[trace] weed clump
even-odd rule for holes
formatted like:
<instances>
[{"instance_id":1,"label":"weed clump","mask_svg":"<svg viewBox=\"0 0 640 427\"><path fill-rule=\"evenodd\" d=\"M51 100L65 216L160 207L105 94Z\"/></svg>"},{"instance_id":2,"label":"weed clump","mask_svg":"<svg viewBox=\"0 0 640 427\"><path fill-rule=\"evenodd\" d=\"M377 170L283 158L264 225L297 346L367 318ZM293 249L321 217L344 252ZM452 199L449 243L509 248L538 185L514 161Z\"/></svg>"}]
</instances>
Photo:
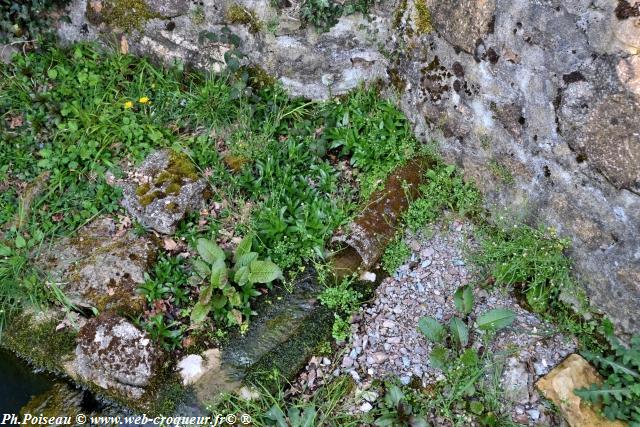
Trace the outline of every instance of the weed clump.
<instances>
[{"instance_id":1,"label":"weed clump","mask_svg":"<svg viewBox=\"0 0 640 427\"><path fill-rule=\"evenodd\" d=\"M568 240L559 238L553 229L547 228L533 228L526 225L515 225L511 227L499 227L490 231L482 241L480 250L475 257L478 264L485 267L497 286L505 285L516 288L524 295L526 301L533 311L541 313L547 311L554 302L558 300L560 289L573 283L570 274L571 265L569 259L563 254L570 244Z\"/></svg>"},{"instance_id":2,"label":"weed clump","mask_svg":"<svg viewBox=\"0 0 640 427\"><path fill-rule=\"evenodd\" d=\"M341 16L352 14L356 12L367 13L374 0L348 0L343 2L332 0L304 0L301 7L300 16L302 21L310 24L324 31L327 31L336 24Z\"/></svg>"},{"instance_id":3,"label":"weed clump","mask_svg":"<svg viewBox=\"0 0 640 427\"><path fill-rule=\"evenodd\" d=\"M411 254L411 250L404 240L399 235L386 247L382 260L383 269L390 274L394 274L403 263L408 259Z\"/></svg>"}]
</instances>

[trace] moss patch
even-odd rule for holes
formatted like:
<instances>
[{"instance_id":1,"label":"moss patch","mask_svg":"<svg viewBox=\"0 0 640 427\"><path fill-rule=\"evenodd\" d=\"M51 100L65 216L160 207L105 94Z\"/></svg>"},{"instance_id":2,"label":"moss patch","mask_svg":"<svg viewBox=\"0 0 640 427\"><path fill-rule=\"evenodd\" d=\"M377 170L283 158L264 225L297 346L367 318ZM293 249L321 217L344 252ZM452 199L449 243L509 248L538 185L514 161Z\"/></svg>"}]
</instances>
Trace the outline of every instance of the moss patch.
<instances>
[{"instance_id":1,"label":"moss patch","mask_svg":"<svg viewBox=\"0 0 640 427\"><path fill-rule=\"evenodd\" d=\"M152 184L146 183L139 185L136 190L136 195L141 206L146 207L154 201L165 198L168 195L179 195L183 185L189 182L194 182L198 180L198 175L194 165L187 156L182 153L170 151L168 157L168 166L154 178ZM174 209L179 206L175 205Z\"/></svg>"},{"instance_id":2,"label":"moss patch","mask_svg":"<svg viewBox=\"0 0 640 427\"><path fill-rule=\"evenodd\" d=\"M126 33L130 33L134 31L141 31L147 21L154 18L161 18L159 14L152 12L147 3L143 0L112 0L105 3L103 11L104 21L111 26L122 29Z\"/></svg>"},{"instance_id":3,"label":"moss patch","mask_svg":"<svg viewBox=\"0 0 640 427\"><path fill-rule=\"evenodd\" d=\"M491 160L488 164L490 170L492 174L506 184L511 185L515 182L513 175L505 165L496 161L497 160Z\"/></svg>"},{"instance_id":4,"label":"moss patch","mask_svg":"<svg viewBox=\"0 0 640 427\"><path fill-rule=\"evenodd\" d=\"M433 30L432 22L431 18L431 14L424 0L415 0L416 18L416 28L419 34L427 34L432 32Z\"/></svg>"},{"instance_id":5,"label":"moss patch","mask_svg":"<svg viewBox=\"0 0 640 427\"><path fill-rule=\"evenodd\" d=\"M257 17L253 11L245 7L238 4L239 3L234 3L227 9L226 16L227 21L232 24L239 24L246 25L251 33L257 33L262 29L263 25L261 21Z\"/></svg>"},{"instance_id":6,"label":"moss patch","mask_svg":"<svg viewBox=\"0 0 640 427\"><path fill-rule=\"evenodd\" d=\"M72 354L76 345L76 333L68 330L55 331L60 320L54 319L38 322L29 314L19 314L11 317L7 322L3 337L2 345L11 350L37 367L47 371L59 374L63 373L62 365L66 355Z\"/></svg>"},{"instance_id":7,"label":"moss patch","mask_svg":"<svg viewBox=\"0 0 640 427\"><path fill-rule=\"evenodd\" d=\"M393 24L392 24L394 29L399 29L402 24L402 19L406 11L407 7L407 0L401 0L394 14L393 20Z\"/></svg>"},{"instance_id":8,"label":"moss patch","mask_svg":"<svg viewBox=\"0 0 640 427\"><path fill-rule=\"evenodd\" d=\"M262 89L273 86L277 83L277 79L270 75L262 68L254 65L246 68L249 75L249 79L251 86L255 89Z\"/></svg>"}]
</instances>

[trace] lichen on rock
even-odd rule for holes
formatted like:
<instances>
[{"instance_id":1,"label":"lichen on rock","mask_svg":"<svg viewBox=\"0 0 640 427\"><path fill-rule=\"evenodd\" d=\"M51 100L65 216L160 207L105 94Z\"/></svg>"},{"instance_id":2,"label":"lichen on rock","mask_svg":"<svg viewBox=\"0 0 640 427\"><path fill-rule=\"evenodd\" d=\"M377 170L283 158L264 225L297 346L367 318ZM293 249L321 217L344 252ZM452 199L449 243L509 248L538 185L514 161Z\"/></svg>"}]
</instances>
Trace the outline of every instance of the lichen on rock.
<instances>
[{"instance_id":1,"label":"lichen on rock","mask_svg":"<svg viewBox=\"0 0 640 427\"><path fill-rule=\"evenodd\" d=\"M97 317L90 319L80 331L78 335L76 351L76 358L65 366L69 375L76 379L86 383L94 384L115 396L125 399L140 400L151 386L161 364L162 354L145 332L142 331L125 319L108 313L104 313Z\"/></svg>"},{"instance_id":2,"label":"lichen on rock","mask_svg":"<svg viewBox=\"0 0 640 427\"><path fill-rule=\"evenodd\" d=\"M196 168L185 154L170 150L163 150L152 153L130 177L128 181L122 183L124 197L123 204L128 211L133 216L143 225L163 234L173 234L178 222L184 218L185 214L198 209L207 195L207 184L205 179L199 178Z\"/></svg>"},{"instance_id":3,"label":"lichen on rock","mask_svg":"<svg viewBox=\"0 0 640 427\"><path fill-rule=\"evenodd\" d=\"M145 237L139 237L130 232L118 232L112 218L104 217L98 219L79 230L76 236L63 239L39 257L38 262L43 270L47 271L52 279L59 283L64 293L74 305L81 307L94 307L100 310L111 310L133 314L139 313L143 306L144 300L136 291L140 284L144 283L144 273L155 260L156 247L154 243Z\"/></svg>"}]
</instances>

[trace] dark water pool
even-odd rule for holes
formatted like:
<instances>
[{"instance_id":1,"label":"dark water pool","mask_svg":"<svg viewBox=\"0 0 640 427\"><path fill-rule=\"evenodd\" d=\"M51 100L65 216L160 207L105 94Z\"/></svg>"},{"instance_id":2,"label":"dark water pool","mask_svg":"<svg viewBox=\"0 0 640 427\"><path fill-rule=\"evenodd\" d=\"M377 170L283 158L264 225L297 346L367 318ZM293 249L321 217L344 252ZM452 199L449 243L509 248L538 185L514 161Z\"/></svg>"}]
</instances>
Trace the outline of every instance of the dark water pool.
<instances>
[{"instance_id":1,"label":"dark water pool","mask_svg":"<svg viewBox=\"0 0 640 427\"><path fill-rule=\"evenodd\" d=\"M53 386L53 379L50 375L35 373L30 366L10 352L0 348L0 414L7 413L18 413L21 408L34 396L48 391Z\"/></svg>"}]
</instances>

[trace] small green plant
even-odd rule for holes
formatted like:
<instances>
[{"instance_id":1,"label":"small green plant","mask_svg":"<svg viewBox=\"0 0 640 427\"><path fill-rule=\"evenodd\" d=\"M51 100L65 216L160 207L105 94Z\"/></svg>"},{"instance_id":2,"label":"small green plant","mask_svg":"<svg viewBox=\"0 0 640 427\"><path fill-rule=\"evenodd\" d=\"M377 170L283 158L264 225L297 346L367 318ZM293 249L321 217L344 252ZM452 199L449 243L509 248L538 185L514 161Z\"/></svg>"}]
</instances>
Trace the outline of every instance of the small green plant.
<instances>
[{"instance_id":1,"label":"small green plant","mask_svg":"<svg viewBox=\"0 0 640 427\"><path fill-rule=\"evenodd\" d=\"M339 149L341 154L350 156L350 163L363 173L359 175L361 199L366 199L381 186L390 172L417 153L417 142L413 134L408 119L390 102L381 100L375 90L362 88L352 94L345 99L325 106L326 119L324 124L327 129L324 136L330 149Z\"/></svg>"},{"instance_id":2,"label":"small green plant","mask_svg":"<svg viewBox=\"0 0 640 427\"><path fill-rule=\"evenodd\" d=\"M294 406L290 406L287 411L286 415L278 405L273 405L265 416L270 420L274 422L277 427L314 427L317 414L316 409L314 405L308 405L303 408L299 408Z\"/></svg>"},{"instance_id":3,"label":"small green plant","mask_svg":"<svg viewBox=\"0 0 640 427\"><path fill-rule=\"evenodd\" d=\"M332 328L332 336L336 341L340 342L344 342L350 335L350 326L349 322L337 314L334 313L334 322Z\"/></svg>"},{"instance_id":4,"label":"small green plant","mask_svg":"<svg viewBox=\"0 0 640 427\"><path fill-rule=\"evenodd\" d=\"M513 175L505 165L495 160L491 160L488 165L490 170L492 174L498 178L503 182L508 185L512 185L515 181Z\"/></svg>"},{"instance_id":5,"label":"small green plant","mask_svg":"<svg viewBox=\"0 0 640 427\"><path fill-rule=\"evenodd\" d=\"M233 256L233 267L229 270L225 262L226 254L215 242L202 238L197 240L197 248L200 258L193 261L193 265L196 275L192 276L191 284L200 285L200 292L199 299L191 313L191 320L193 324L198 324L204 321L212 310L215 320L231 325L240 325L251 316L250 299L261 294L254 288L255 284L269 284L275 280L283 278L282 272L278 266L269 260L258 260L258 253L251 251L252 241L252 236L247 236L239 244Z\"/></svg>"},{"instance_id":6,"label":"small green plant","mask_svg":"<svg viewBox=\"0 0 640 427\"><path fill-rule=\"evenodd\" d=\"M410 427L428 427L429 424L423 415L414 413L414 407L410 404L405 395L399 387L395 385L391 385L387 390L384 399L382 411L382 415L376 419L374 425L381 427L399 427L403 426Z\"/></svg>"},{"instance_id":7,"label":"small green plant","mask_svg":"<svg viewBox=\"0 0 640 427\"><path fill-rule=\"evenodd\" d=\"M321 293L319 297L322 304L333 310L336 310L342 313L350 314L358 308L362 295L360 292L350 288L351 280L352 279L348 278L343 280L339 286L333 287L328 287Z\"/></svg>"},{"instance_id":8,"label":"small green plant","mask_svg":"<svg viewBox=\"0 0 640 427\"><path fill-rule=\"evenodd\" d=\"M418 323L418 328L424 336L435 344L430 356L432 366L443 369L446 365L451 355L449 349L450 347L458 353L464 350L469 344L469 334L468 317L473 309L474 298L471 286L467 285L459 288L454 294L454 301L456 309L461 316L453 316L446 327L434 318L428 316L420 319ZM516 314L510 310L502 308L496 308L479 315L475 322L480 330L492 333L508 326L515 320Z\"/></svg>"},{"instance_id":9,"label":"small green plant","mask_svg":"<svg viewBox=\"0 0 640 427\"><path fill-rule=\"evenodd\" d=\"M401 236L397 236L387 247L383 255L382 262L383 268L390 274L395 274L399 267L404 264L411 254L410 248Z\"/></svg>"},{"instance_id":10,"label":"small green plant","mask_svg":"<svg viewBox=\"0 0 640 427\"><path fill-rule=\"evenodd\" d=\"M341 376L331 379L317 389L311 395L297 396L290 396L287 387L288 383L278 375L271 375L269 386L258 382L252 389L253 398L249 399L233 394L222 395L222 401L214 408L209 408L211 412L218 413L251 414L253 425L259 426L296 427L309 426L309 427L324 426L357 427L361 425L370 425L367 419L362 419L359 415L350 413L345 407L344 402L353 391L353 383L350 376Z\"/></svg>"},{"instance_id":11,"label":"small green plant","mask_svg":"<svg viewBox=\"0 0 640 427\"><path fill-rule=\"evenodd\" d=\"M356 12L367 13L374 0L348 0L343 2L334 0L304 0L300 12L300 17L303 22L308 23L323 31L327 31L336 24L341 16L352 14Z\"/></svg>"},{"instance_id":12,"label":"small green plant","mask_svg":"<svg viewBox=\"0 0 640 427\"><path fill-rule=\"evenodd\" d=\"M636 335L631 339L628 347L624 345L611 333L607 338L612 350L613 354L606 356L590 352L582 353L587 359L595 364L605 379L604 384L594 384L589 388L575 389L574 394L594 404L602 405L602 412L609 420L620 420L628 422L631 427L640 427L640 335Z\"/></svg>"},{"instance_id":13,"label":"small green plant","mask_svg":"<svg viewBox=\"0 0 640 427\"><path fill-rule=\"evenodd\" d=\"M535 228L524 225L517 225L512 227L502 227L490 230L481 245L481 249L475 256L477 264L485 267L497 286L507 285L515 288L524 294L527 302L535 312L545 312L558 301L558 296L561 288L572 284L570 273L571 266L568 258L564 256L564 251L569 247L570 241L558 238L553 229Z\"/></svg>"},{"instance_id":14,"label":"small green plant","mask_svg":"<svg viewBox=\"0 0 640 427\"><path fill-rule=\"evenodd\" d=\"M165 317L161 314L157 314L152 316L143 324L145 329L153 340L158 343L164 348L169 351L176 349L180 346L184 330L184 326L177 321L173 321L167 324Z\"/></svg>"},{"instance_id":15,"label":"small green plant","mask_svg":"<svg viewBox=\"0 0 640 427\"><path fill-rule=\"evenodd\" d=\"M403 218L408 228L414 231L421 229L426 225L433 222L439 217L442 210L447 209L457 213L462 216L469 215L474 216L479 214L481 210L481 195L473 184L465 182L457 171L454 165L445 165L439 164L426 172L426 183L421 186L421 194L419 198L411 203Z\"/></svg>"}]
</instances>

